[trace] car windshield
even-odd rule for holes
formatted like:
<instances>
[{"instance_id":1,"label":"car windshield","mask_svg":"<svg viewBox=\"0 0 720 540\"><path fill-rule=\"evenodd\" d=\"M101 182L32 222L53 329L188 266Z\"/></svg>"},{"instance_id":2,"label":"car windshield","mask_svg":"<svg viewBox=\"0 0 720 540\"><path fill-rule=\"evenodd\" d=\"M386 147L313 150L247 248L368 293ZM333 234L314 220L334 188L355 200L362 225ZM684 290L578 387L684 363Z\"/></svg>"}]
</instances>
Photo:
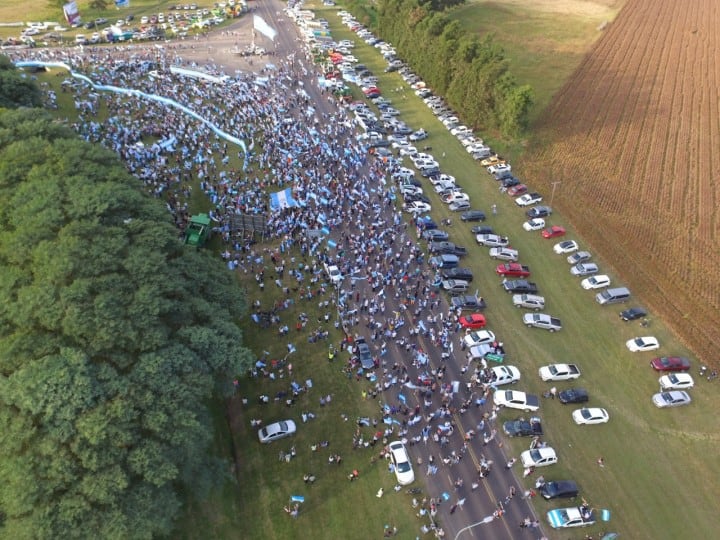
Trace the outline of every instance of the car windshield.
<instances>
[{"instance_id":1,"label":"car windshield","mask_svg":"<svg viewBox=\"0 0 720 540\"><path fill-rule=\"evenodd\" d=\"M539 450L535 449L531 450L530 451L530 456L533 461L536 462L540 461L541 457Z\"/></svg>"},{"instance_id":2,"label":"car windshield","mask_svg":"<svg viewBox=\"0 0 720 540\"><path fill-rule=\"evenodd\" d=\"M592 418L592 414L590 413L589 409L582 409L581 412L581 416L582 414L583 418L588 419Z\"/></svg>"},{"instance_id":3,"label":"car windshield","mask_svg":"<svg viewBox=\"0 0 720 540\"><path fill-rule=\"evenodd\" d=\"M411 470L411 466L409 462L406 461L397 463L397 471L403 473L408 472Z\"/></svg>"},{"instance_id":4,"label":"car windshield","mask_svg":"<svg viewBox=\"0 0 720 540\"><path fill-rule=\"evenodd\" d=\"M643 339L638 337L638 338L635 339L635 344L641 347L644 346L644 342ZM666 360L662 362L665 364L668 362Z\"/></svg>"}]
</instances>

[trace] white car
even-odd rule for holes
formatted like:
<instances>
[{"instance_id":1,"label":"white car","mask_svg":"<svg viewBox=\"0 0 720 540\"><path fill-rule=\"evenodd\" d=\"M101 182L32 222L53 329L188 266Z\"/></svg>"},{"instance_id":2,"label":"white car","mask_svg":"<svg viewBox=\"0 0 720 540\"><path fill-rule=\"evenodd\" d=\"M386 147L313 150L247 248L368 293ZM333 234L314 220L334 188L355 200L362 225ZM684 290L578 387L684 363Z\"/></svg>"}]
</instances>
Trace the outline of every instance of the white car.
<instances>
[{"instance_id":1,"label":"white car","mask_svg":"<svg viewBox=\"0 0 720 540\"><path fill-rule=\"evenodd\" d=\"M561 528L572 528L593 525L595 522L595 513L591 509L584 507L571 507L569 508L555 509L548 512L547 517L548 521L552 528L556 529Z\"/></svg>"},{"instance_id":2,"label":"white car","mask_svg":"<svg viewBox=\"0 0 720 540\"><path fill-rule=\"evenodd\" d=\"M411 484L415 479L411 461L404 444L399 441L389 443L390 459L393 465L397 481L399 485L403 486Z\"/></svg>"},{"instance_id":3,"label":"white car","mask_svg":"<svg viewBox=\"0 0 720 540\"><path fill-rule=\"evenodd\" d=\"M504 247L494 247L489 250L489 254L491 258L501 260L513 262L517 261L520 253L516 250Z\"/></svg>"},{"instance_id":4,"label":"white car","mask_svg":"<svg viewBox=\"0 0 720 540\"><path fill-rule=\"evenodd\" d=\"M650 336L643 337L636 337L626 342L627 348L632 352L637 352L650 351L657 350L660 346L658 341L656 337Z\"/></svg>"},{"instance_id":5,"label":"white car","mask_svg":"<svg viewBox=\"0 0 720 540\"><path fill-rule=\"evenodd\" d=\"M553 448L549 447L537 448L531 450L527 450L521 453L521 462L524 468L548 466L557 463L558 459L556 453Z\"/></svg>"},{"instance_id":6,"label":"white car","mask_svg":"<svg viewBox=\"0 0 720 540\"><path fill-rule=\"evenodd\" d=\"M510 390L497 390L493 395L493 403L498 406L522 410L528 412L533 412L539 410L539 400L537 396L518 391Z\"/></svg>"},{"instance_id":7,"label":"white car","mask_svg":"<svg viewBox=\"0 0 720 540\"><path fill-rule=\"evenodd\" d=\"M402 195L422 195L423 191L421 187L416 186L412 184L405 184L400 186L399 190Z\"/></svg>"},{"instance_id":8,"label":"white car","mask_svg":"<svg viewBox=\"0 0 720 540\"><path fill-rule=\"evenodd\" d=\"M589 425L609 422L609 414L604 408L580 408L572 412L572 418L577 425Z\"/></svg>"},{"instance_id":9,"label":"white car","mask_svg":"<svg viewBox=\"0 0 720 540\"><path fill-rule=\"evenodd\" d=\"M434 186L445 182L449 186L453 186L456 184L456 180L454 176L443 173L433 177L429 179L431 184Z\"/></svg>"},{"instance_id":10,"label":"white car","mask_svg":"<svg viewBox=\"0 0 720 540\"><path fill-rule=\"evenodd\" d=\"M431 205L427 203L420 201L414 201L403 205L406 212L415 214L420 213L427 213L431 212Z\"/></svg>"},{"instance_id":11,"label":"white car","mask_svg":"<svg viewBox=\"0 0 720 540\"><path fill-rule=\"evenodd\" d=\"M545 299L543 296L530 294L517 294L512 296L513 305L518 308L525 308L529 309L538 310L544 309L545 305Z\"/></svg>"},{"instance_id":12,"label":"white car","mask_svg":"<svg viewBox=\"0 0 720 540\"><path fill-rule=\"evenodd\" d=\"M685 391L675 390L673 391L663 392L655 394L652 399L655 406L659 408L675 407L689 404L691 400L690 396Z\"/></svg>"},{"instance_id":13,"label":"white car","mask_svg":"<svg viewBox=\"0 0 720 540\"><path fill-rule=\"evenodd\" d=\"M491 368L491 377L490 384L493 386L499 386L507 384L512 384L520 380L521 377L519 369L514 366L508 365L506 366L498 366Z\"/></svg>"},{"instance_id":14,"label":"white car","mask_svg":"<svg viewBox=\"0 0 720 540\"><path fill-rule=\"evenodd\" d=\"M510 172L512 169L511 170L511 165L506 163L502 163L504 164L497 164L489 166L487 168L488 173L493 174L501 172L506 171Z\"/></svg>"},{"instance_id":15,"label":"white car","mask_svg":"<svg viewBox=\"0 0 720 540\"><path fill-rule=\"evenodd\" d=\"M672 390L682 390L694 388L694 381L691 375L687 373L670 373L672 374L665 375L659 378L659 382L660 386L663 391Z\"/></svg>"},{"instance_id":16,"label":"white car","mask_svg":"<svg viewBox=\"0 0 720 540\"><path fill-rule=\"evenodd\" d=\"M533 231L541 230L545 228L545 220L542 218L535 218L530 220L523 223L523 229L528 232Z\"/></svg>"},{"instance_id":17,"label":"white car","mask_svg":"<svg viewBox=\"0 0 720 540\"><path fill-rule=\"evenodd\" d=\"M582 374L576 364L552 364L539 368L539 375L543 381L561 381L577 379Z\"/></svg>"},{"instance_id":18,"label":"white car","mask_svg":"<svg viewBox=\"0 0 720 540\"><path fill-rule=\"evenodd\" d=\"M576 252L579 248L577 242L573 240L565 240L554 245L553 248L554 253L559 254L566 254Z\"/></svg>"},{"instance_id":19,"label":"white car","mask_svg":"<svg viewBox=\"0 0 720 540\"><path fill-rule=\"evenodd\" d=\"M490 344L494 342L496 338L493 332L488 330L477 330L479 331L472 332L466 335L463 340L467 347L470 348L477 345L486 344Z\"/></svg>"},{"instance_id":20,"label":"white car","mask_svg":"<svg viewBox=\"0 0 720 540\"><path fill-rule=\"evenodd\" d=\"M515 199L515 203L519 206L523 207L530 206L542 201L542 196L536 193L527 193Z\"/></svg>"},{"instance_id":21,"label":"white car","mask_svg":"<svg viewBox=\"0 0 720 540\"><path fill-rule=\"evenodd\" d=\"M609 276L603 274L601 275L595 275L585 279L581 281L581 285L583 289L588 290L599 289L604 288L609 286L611 282Z\"/></svg>"},{"instance_id":22,"label":"white car","mask_svg":"<svg viewBox=\"0 0 720 540\"><path fill-rule=\"evenodd\" d=\"M339 269L336 265L325 265L325 270L330 282L336 285L343 281L343 276Z\"/></svg>"},{"instance_id":23,"label":"white car","mask_svg":"<svg viewBox=\"0 0 720 540\"><path fill-rule=\"evenodd\" d=\"M270 424L262 428L258 432L258 438L261 443L269 443L279 439L293 435L296 431L296 424L291 419Z\"/></svg>"},{"instance_id":24,"label":"white car","mask_svg":"<svg viewBox=\"0 0 720 540\"><path fill-rule=\"evenodd\" d=\"M454 191L442 196L443 202L450 204L458 202L469 202L470 198L468 194L460 191Z\"/></svg>"}]
</instances>

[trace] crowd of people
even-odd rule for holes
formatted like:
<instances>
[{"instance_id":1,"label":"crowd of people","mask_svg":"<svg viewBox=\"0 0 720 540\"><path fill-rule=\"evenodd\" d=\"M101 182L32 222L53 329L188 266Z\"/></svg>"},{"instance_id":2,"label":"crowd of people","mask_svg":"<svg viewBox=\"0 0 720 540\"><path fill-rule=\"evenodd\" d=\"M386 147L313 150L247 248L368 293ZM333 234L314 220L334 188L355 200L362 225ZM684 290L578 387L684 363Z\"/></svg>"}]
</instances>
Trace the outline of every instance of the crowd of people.
<instances>
[{"instance_id":1,"label":"crowd of people","mask_svg":"<svg viewBox=\"0 0 720 540\"><path fill-rule=\"evenodd\" d=\"M448 516L455 514L494 468L482 451L489 444L501 444L496 435L497 411L488 400L493 381L485 365L463 370L464 385L444 380L446 362L455 362L454 343L461 344L464 331L457 322L461 313L450 308L431 286L435 273L426 262L420 243L422 228L408 225L395 204L395 187L387 180L398 165L389 160L370 156L355 131L348 107L323 93L321 103L312 100L305 86L315 75L294 57L280 60L260 73L235 73L222 84L169 72L170 67L179 65L220 76L218 65L188 65L172 48L137 47L132 49L32 50L13 52L14 60L62 61L100 84L133 89L167 98L194 109L206 122L200 121L173 107L112 92L101 92L60 70L62 92L71 94L78 113L71 126L86 139L113 150L153 196L164 200L182 235L186 225L193 180L210 200L214 228L224 241L222 257L233 271L254 275L260 295L270 275L284 300L274 303L267 321L287 343L288 356L297 349L297 334L304 330L309 339L326 339L331 321L342 331L343 339L333 345L330 362L337 352L349 351L345 373L362 384L362 398L378 400L378 417L359 422L351 445L386 458L389 438L398 438L410 445L425 444L428 476L445 467L450 474L471 448L482 457L475 477L455 481L456 500L445 503ZM273 399L293 406L296 397L313 385L294 382L287 358L270 364L261 357L249 376L275 378L284 388ZM314 321L301 317L293 329L276 315L285 306L315 301L329 315ZM445 534L434 522L443 497L414 499L424 532L433 530L439 538ZM250 214L266 217L266 243L255 244L255 237L233 227L233 216ZM377 369L363 368L353 348L357 335L369 337ZM298 205L271 207L269 193L289 187ZM337 265L345 279L334 288L322 273L323 264ZM462 433L456 428L455 418L471 411L480 419ZM514 484L506 497L498 498L494 518L500 518L515 493ZM211 125L245 142L247 151L218 135ZM537 521L527 518L521 528L537 528ZM293 517L298 517L298 504L284 508ZM332 452L329 462L341 465L341 455ZM333 396L322 396L319 406L329 406ZM315 474L306 473L304 483L315 483ZM355 468L347 475L350 482L359 479ZM304 411L303 422L315 417L311 411ZM258 402L269 403L273 398L261 394ZM262 419L252 419L253 427L262 426ZM264 313L258 300L254 313ZM282 459L294 458L295 448ZM331 445L319 443L313 451ZM515 482L508 466L508 481Z\"/></svg>"}]
</instances>

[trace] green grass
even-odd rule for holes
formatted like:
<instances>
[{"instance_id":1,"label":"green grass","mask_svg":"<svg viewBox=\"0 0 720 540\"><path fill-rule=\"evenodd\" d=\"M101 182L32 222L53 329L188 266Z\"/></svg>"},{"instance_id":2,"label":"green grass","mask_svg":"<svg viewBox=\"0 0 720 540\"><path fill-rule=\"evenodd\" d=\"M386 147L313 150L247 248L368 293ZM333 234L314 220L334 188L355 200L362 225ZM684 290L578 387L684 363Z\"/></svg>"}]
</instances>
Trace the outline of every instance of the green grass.
<instances>
[{"instance_id":1,"label":"green grass","mask_svg":"<svg viewBox=\"0 0 720 540\"><path fill-rule=\"evenodd\" d=\"M720 404L716 386L698 379L691 406L673 410L656 410L649 399L657 389L657 376L647 365L653 354L628 353L623 342L636 335L651 334L659 337L664 355L688 353L656 318L647 330L634 323L621 323L616 313L627 306L598 306L591 292L580 290L578 279L571 277L564 257L552 254L552 242L521 230L523 215L508 197L499 193L495 184L408 89L405 97L385 91L412 127L424 127L432 133L427 141L446 172L455 175L471 196L474 206L487 211L496 202L500 214L487 220L499 233L509 235L547 299L547 312L562 318L565 329L556 335L522 327L520 310L512 308L509 297L501 292L485 248L473 248L464 263L476 272L475 285L487 301L489 326L505 341L509 363L519 366L524 377L517 388L540 393L551 385L541 383L536 374L538 366L560 361L577 362L584 373L578 383L591 391L590 406L603 406L611 413L609 425L576 427L569 416L574 407L544 400L541 410L547 439L559 453L560 464L544 471L546 478L575 478L591 505L612 510L612 522L583 530L582 534L615 529L625 538L709 538L716 526L715 498L720 470L717 456L718 426L714 413ZM325 342L310 345L290 331L299 351L291 356L299 381L311 376L316 387L291 409L275 403L261 408L253 398L264 392L273 395L288 384L286 379L272 382L267 379L243 380L238 394L251 400L245 409L236 400L229 406L238 412L232 438L239 463L236 483L229 483L202 504L189 501L187 513L176 534L186 538L284 538L302 535L313 538L375 538L387 522L411 537L419 525L410 511L408 495L392 493L393 482L383 463L370 464L371 451L349 449L354 417L377 414L377 403L360 400L361 383L346 380L339 371L344 355L333 366L327 363ZM261 416L267 422L289 416L297 420L303 409L314 411L319 417L305 425L300 422L297 437L267 446L258 445L249 419ZM245 328L247 344L258 352L268 350L274 358L284 356L285 345L272 330L260 331L250 322ZM396 74L382 75L383 62L357 39L357 56L381 77L380 88L389 89L403 85ZM218 428L217 452L230 456L231 441L223 405L217 405L214 418ZM326 464L327 451L313 454L308 445L323 439L331 440L330 450L344 456L342 467ZM298 521L293 521L281 510L291 494L306 495L306 502ZM456 217L451 239L460 245L475 246L471 233ZM309 301L281 314L291 327L299 311L318 314L317 301ZM278 450L287 450L294 443L299 456L288 465L277 460ZM340 39L353 36L337 25L338 19L327 9L322 11ZM361 471L361 481L350 484L344 476L355 466ZM433 215L438 218L451 215L435 197ZM318 406L319 395L330 392L335 396L330 407ZM319 477L315 486L305 486L301 477L311 471ZM250 276L241 276L253 299L258 288ZM515 454L526 448L528 440L508 441ZM560 505L536 500L538 514ZM615 278L610 261L599 260L602 269ZM386 496L378 500L373 494L383 485ZM558 215L547 222L567 226ZM564 540L568 535L550 533L551 539ZM595 462L602 455L606 468L600 469ZM584 243L571 228L568 236ZM341 412L351 417L347 424L340 419ZM271 279L265 297L274 293Z\"/></svg>"},{"instance_id":2,"label":"green grass","mask_svg":"<svg viewBox=\"0 0 720 540\"><path fill-rule=\"evenodd\" d=\"M604 21L613 19L619 9L603 7L601 2L585 2L581 0L565 2L565 8L558 12L546 10L543 2L538 3L532 2L473 0L448 13L451 18L459 21L463 28L478 35L493 34L496 40L504 49L510 64L510 71L520 84L530 84L535 92L535 101L530 120L534 121L550 102L554 94L558 91L580 63L585 53L602 32L596 28ZM588 4L598 9L582 9Z\"/></svg>"}]
</instances>

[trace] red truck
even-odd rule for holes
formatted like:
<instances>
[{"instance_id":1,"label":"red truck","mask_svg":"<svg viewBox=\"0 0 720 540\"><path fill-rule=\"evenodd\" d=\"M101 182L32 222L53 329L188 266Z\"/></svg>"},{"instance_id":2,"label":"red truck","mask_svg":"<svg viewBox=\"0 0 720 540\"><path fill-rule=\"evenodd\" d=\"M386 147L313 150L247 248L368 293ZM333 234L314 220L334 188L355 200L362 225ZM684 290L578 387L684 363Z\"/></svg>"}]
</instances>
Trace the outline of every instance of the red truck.
<instances>
[{"instance_id":1,"label":"red truck","mask_svg":"<svg viewBox=\"0 0 720 540\"><path fill-rule=\"evenodd\" d=\"M505 263L497 266L496 273L501 276L512 277L526 277L530 276L530 271L528 266L517 263Z\"/></svg>"}]
</instances>

